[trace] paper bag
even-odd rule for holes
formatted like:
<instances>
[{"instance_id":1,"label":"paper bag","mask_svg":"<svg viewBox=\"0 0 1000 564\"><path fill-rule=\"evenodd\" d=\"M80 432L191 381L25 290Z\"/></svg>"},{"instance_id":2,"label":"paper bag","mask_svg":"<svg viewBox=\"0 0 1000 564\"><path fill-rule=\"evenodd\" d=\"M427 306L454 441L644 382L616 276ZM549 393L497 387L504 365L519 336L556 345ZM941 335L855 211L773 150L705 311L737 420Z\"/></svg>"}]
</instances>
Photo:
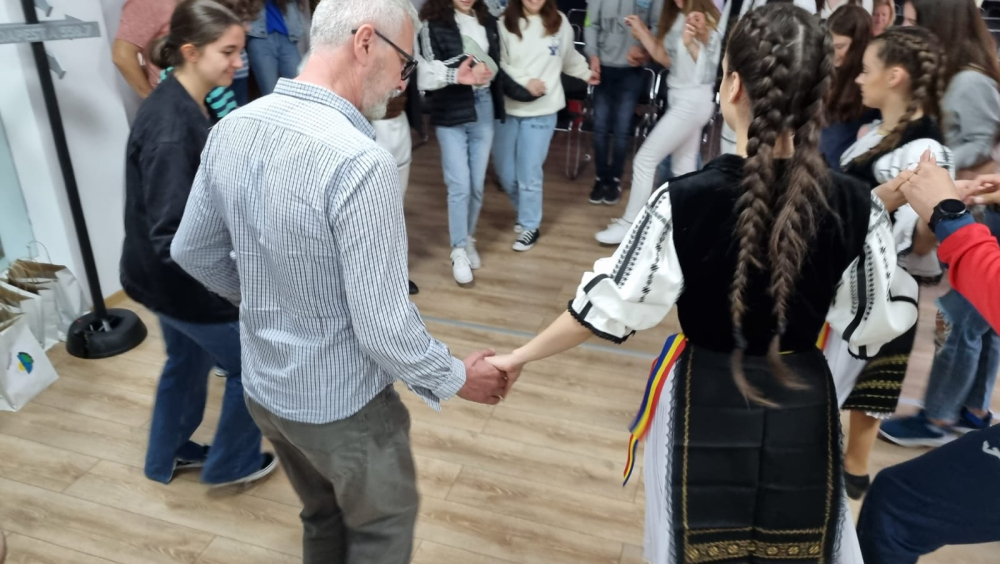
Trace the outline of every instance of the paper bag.
<instances>
[{"instance_id":1,"label":"paper bag","mask_svg":"<svg viewBox=\"0 0 1000 564\"><path fill-rule=\"evenodd\" d=\"M57 374L42 348L31 333L23 316L14 315L4 310L0 315L0 410L9 411L18 411L36 396L57 380Z\"/></svg>"},{"instance_id":2,"label":"paper bag","mask_svg":"<svg viewBox=\"0 0 1000 564\"><path fill-rule=\"evenodd\" d=\"M45 333L45 323L42 297L2 282L0 282L0 305L5 305L14 312L23 315L32 333L46 351L58 342L55 332L48 338Z\"/></svg>"},{"instance_id":3,"label":"paper bag","mask_svg":"<svg viewBox=\"0 0 1000 564\"><path fill-rule=\"evenodd\" d=\"M65 341L69 328L76 319L90 311L91 305L83 289L76 278L65 266L45 263L29 260L19 259L12 264L8 271L8 277L17 277L23 281L41 285L54 291L55 304L57 315L58 339Z\"/></svg>"}]
</instances>

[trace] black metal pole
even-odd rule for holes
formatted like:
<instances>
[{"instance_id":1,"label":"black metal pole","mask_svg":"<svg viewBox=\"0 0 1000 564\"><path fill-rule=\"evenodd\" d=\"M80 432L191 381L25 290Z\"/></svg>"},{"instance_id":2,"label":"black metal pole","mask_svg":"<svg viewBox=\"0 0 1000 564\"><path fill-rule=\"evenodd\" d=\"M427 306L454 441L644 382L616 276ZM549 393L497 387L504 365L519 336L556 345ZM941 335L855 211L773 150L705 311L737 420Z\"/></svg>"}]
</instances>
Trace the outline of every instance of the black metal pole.
<instances>
[{"instance_id":1,"label":"black metal pole","mask_svg":"<svg viewBox=\"0 0 1000 564\"><path fill-rule=\"evenodd\" d=\"M86 273L96 318L101 319L107 316L106 306L104 301L92 248L86 224L62 119L44 46L42 42L32 42L31 46L47 111L62 175ZM39 24L33 0L21 0L27 24Z\"/></svg>"}]
</instances>

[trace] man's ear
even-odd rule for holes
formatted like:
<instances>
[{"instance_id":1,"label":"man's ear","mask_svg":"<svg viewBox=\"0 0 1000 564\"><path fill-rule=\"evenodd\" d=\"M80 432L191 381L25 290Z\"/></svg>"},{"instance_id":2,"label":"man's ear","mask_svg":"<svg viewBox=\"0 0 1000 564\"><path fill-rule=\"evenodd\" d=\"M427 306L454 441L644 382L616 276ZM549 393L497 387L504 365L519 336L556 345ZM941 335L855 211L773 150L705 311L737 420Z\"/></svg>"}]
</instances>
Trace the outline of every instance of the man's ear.
<instances>
[{"instance_id":1,"label":"man's ear","mask_svg":"<svg viewBox=\"0 0 1000 564\"><path fill-rule=\"evenodd\" d=\"M371 57L374 42L377 38L374 28L371 24L362 24L354 33L352 40L355 57L366 66Z\"/></svg>"}]
</instances>

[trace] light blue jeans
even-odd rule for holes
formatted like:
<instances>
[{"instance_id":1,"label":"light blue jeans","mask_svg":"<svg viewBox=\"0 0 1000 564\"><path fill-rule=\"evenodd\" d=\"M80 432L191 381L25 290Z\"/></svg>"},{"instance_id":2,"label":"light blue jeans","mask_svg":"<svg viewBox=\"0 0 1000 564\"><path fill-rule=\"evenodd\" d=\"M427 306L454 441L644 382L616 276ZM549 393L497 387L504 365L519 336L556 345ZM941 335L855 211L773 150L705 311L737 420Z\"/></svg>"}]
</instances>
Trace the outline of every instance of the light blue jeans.
<instances>
[{"instance_id":1,"label":"light blue jeans","mask_svg":"<svg viewBox=\"0 0 1000 564\"><path fill-rule=\"evenodd\" d=\"M519 117L507 115L505 123L497 123L493 149L493 162L500 184L511 200L517 215L517 222L526 230L537 230L542 220L543 190L543 167L556 124L556 113L533 117Z\"/></svg>"},{"instance_id":2,"label":"light blue jeans","mask_svg":"<svg viewBox=\"0 0 1000 564\"><path fill-rule=\"evenodd\" d=\"M261 95L267 95L272 93L277 83L279 78L295 78L298 74L298 68L301 61L301 57L297 45L286 35L272 31L267 38L248 36L246 46L250 67L258 85Z\"/></svg>"},{"instance_id":3,"label":"light blue jeans","mask_svg":"<svg viewBox=\"0 0 1000 564\"><path fill-rule=\"evenodd\" d=\"M934 357L925 398L926 417L934 420L953 421L957 419L963 406L972 409L988 409L1000 364L1000 338L972 304L955 290L951 290L938 300L938 306L951 328L943 345Z\"/></svg>"},{"instance_id":4,"label":"light blue jeans","mask_svg":"<svg viewBox=\"0 0 1000 564\"><path fill-rule=\"evenodd\" d=\"M466 246L468 237L474 235L482 206L485 178L494 136L494 117L492 97L489 87L475 91L476 121L452 127L436 127L436 134L441 150L442 168L448 192L448 214L451 248L462 248Z\"/></svg>"}]
</instances>

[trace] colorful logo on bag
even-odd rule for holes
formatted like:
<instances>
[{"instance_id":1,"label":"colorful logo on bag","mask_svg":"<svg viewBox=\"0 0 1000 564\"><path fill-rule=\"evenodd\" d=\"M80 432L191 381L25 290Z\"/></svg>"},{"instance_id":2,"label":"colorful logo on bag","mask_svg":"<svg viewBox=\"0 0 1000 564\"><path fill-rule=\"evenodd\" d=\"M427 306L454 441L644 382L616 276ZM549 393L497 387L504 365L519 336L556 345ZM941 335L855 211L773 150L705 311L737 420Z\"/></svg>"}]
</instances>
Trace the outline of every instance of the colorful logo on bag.
<instances>
[{"instance_id":1,"label":"colorful logo on bag","mask_svg":"<svg viewBox=\"0 0 1000 564\"><path fill-rule=\"evenodd\" d=\"M27 353L21 352L17 353L16 357L18 361L18 369L31 375L34 367L34 360L32 356Z\"/></svg>"}]
</instances>

